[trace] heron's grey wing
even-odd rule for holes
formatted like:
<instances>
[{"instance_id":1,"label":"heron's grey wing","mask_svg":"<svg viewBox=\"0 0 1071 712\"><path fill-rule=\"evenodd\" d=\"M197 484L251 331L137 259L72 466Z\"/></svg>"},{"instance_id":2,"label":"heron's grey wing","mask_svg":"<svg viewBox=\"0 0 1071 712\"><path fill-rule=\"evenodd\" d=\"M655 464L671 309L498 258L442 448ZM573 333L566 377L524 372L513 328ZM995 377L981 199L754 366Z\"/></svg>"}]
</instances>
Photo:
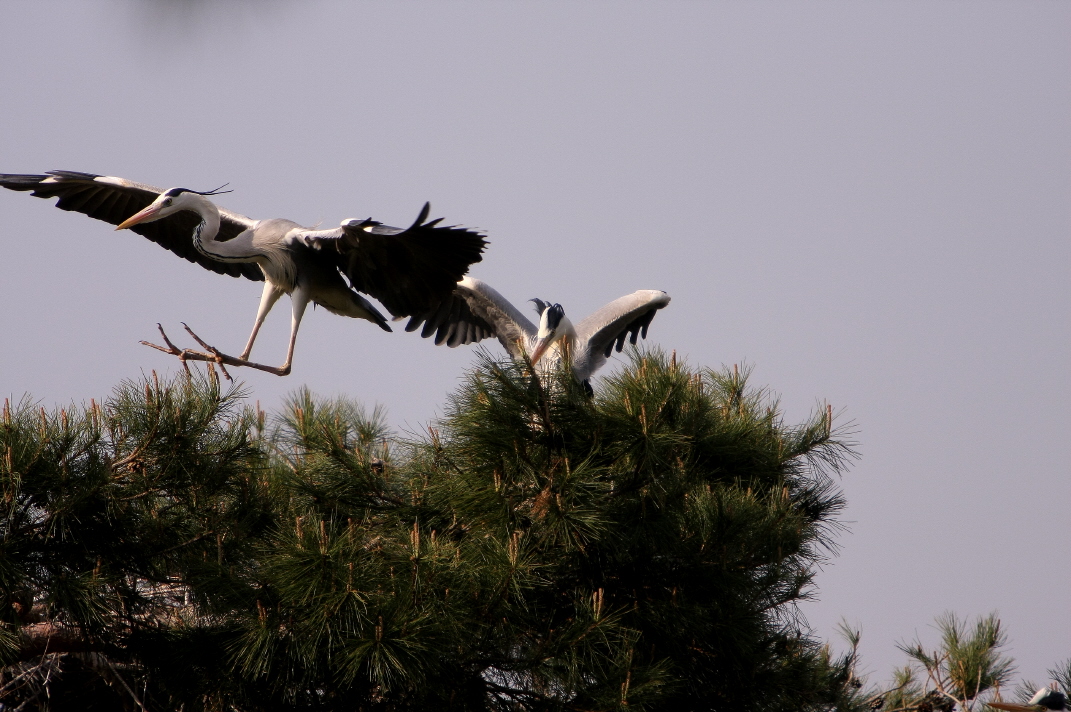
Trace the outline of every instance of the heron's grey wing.
<instances>
[{"instance_id":1,"label":"heron's grey wing","mask_svg":"<svg viewBox=\"0 0 1071 712\"><path fill-rule=\"evenodd\" d=\"M34 196L44 198L57 197L56 207L70 211L80 212L93 218L117 225L149 205L162 193L162 189L116 177L69 171L51 171L44 175L20 174L0 174L0 186L17 191L29 191ZM201 221L193 212L183 211L160 220L136 225L130 229L182 257L215 272L237 277L242 276L258 281L264 280L261 272L255 263L228 263L214 260L197 251L192 242L193 229ZM254 222L247 217L221 209L221 224L217 240L229 240L253 226Z\"/></svg>"},{"instance_id":2,"label":"heron's grey wing","mask_svg":"<svg viewBox=\"0 0 1071 712\"><path fill-rule=\"evenodd\" d=\"M437 309L422 315L415 315L406 326L406 331L414 331L423 324L421 336L426 338L435 333L435 344L445 343L451 347L477 342L490 336L496 336L513 358L521 359L538 330L526 317L498 292L482 281L466 276L456 286L450 298L444 301Z\"/></svg>"},{"instance_id":3,"label":"heron's grey wing","mask_svg":"<svg viewBox=\"0 0 1071 712\"><path fill-rule=\"evenodd\" d=\"M456 284L467 272L470 265L480 261L486 241L481 233L455 226L439 226L440 219L426 221L431 204L426 204L416 220L408 229L393 228L370 219L345 221L338 230L310 233L305 242L318 249L336 249L338 267L349 279L353 288L379 300L394 317L426 314L449 298Z\"/></svg>"},{"instance_id":4,"label":"heron's grey wing","mask_svg":"<svg viewBox=\"0 0 1071 712\"><path fill-rule=\"evenodd\" d=\"M574 370L579 380L585 380L603 365L614 349L621 351L626 338L634 345L640 336L646 338L647 330L657 311L670 303L670 295L658 290L641 290L616 299L582 320L576 327L578 352L574 355Z\"/></svg>"}]
</instances>

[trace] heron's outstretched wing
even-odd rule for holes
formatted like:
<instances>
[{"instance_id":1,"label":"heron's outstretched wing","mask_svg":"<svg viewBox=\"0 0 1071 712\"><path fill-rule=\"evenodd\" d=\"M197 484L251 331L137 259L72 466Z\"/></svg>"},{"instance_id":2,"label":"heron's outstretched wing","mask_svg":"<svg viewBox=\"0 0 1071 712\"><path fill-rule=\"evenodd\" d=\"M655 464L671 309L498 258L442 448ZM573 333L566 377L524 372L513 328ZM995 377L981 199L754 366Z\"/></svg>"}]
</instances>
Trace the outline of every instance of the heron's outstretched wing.
<instances>
[{"instance_id":1,"label":"heron's outstretched wing","mask_svg":"<svg viewBox=\"0 0 1071 712\"><path fill-rule=\"evenodd\" d=\"M584 319L576 325L578 351L574 356L574 370L579 380L584 380L601 367L614 349L620 352L627 337L633 345L640 336L646 338L647 330L657 311L670 303L670 295L658 290L640 290L612 301Z\"/></svg>"},{"instance_id":2,"label":"heron's outstretched wing","mask_svg":"<svg viewBox=\"0 0 1071 712\"><path fill-rule=\"evenodd\" d=\"M337 252L337 264L356 290L370 295L380 301L394 317L427 313L448 299L456 284L467 272L470 265L481 260L486 241L481 233L455 226L439 226L440 219L426 221L431 205L426 203L416 221L407 229L390 227L373 220L348 220L335 230L308 232L304 238L307 245L316 249Z\"/></svg>"},{"instance_id":3,"label":"heron's outstretched wing","mask_svg":"<svg viewBox=\"0 0 1071 712\"><path fill-rule=\"evenodd\" d=\"M56 206L64 210L80 212L93 218L117 225L149 205L162 193L162 189L116 177L69 171L51 171L44 175L20 174L0 174L0 186L17 191L30 191L33 196L44 198L59 197ZM255 263L228 263L214 260L197 251L192 242L193 229L201 220L193 213L184 211L157 221L138 224L130 229L184 258L214 272L237 277L243 276L256 281L263 281L263 275ZM221 224L217 240L229 240L253 226L254 222L247 217L221 209Z\"/></svg>"},{"instance_id":4,"label":"heron's outstretched wing","mask_svg":"<svg viewBox=\"0 0 1071 712\"><path fill-rule=\"evenodd\" d=\"M521 359L537 331L536 326L498 292L482 281L466 276L456 286L450 298L444 301L432 312L413 316L406 327L406 331L414 331L423 324L421 336L426 338L434 334L436 346L445 342L450 347L477 342L491 336L496 336L513 358Z\"/></svg>"}]
</instances>

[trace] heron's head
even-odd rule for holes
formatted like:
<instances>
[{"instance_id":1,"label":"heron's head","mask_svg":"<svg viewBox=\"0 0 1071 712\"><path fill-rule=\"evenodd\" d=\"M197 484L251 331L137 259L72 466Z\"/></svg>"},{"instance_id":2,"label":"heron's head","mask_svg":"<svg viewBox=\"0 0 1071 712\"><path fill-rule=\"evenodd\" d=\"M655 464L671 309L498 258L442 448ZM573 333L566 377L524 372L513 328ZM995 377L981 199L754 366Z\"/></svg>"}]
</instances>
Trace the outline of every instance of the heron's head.
<instances>
[{"instance_id":1,"label":"heron's head","mask_svg":"<svg viewBox=\"0 0 1071 712\"><path fill-rule=\"evenodd\" d=\"M125 229L138 224L152 222L166 217L182 210L195 210L206 202L204 196L217 194L221 192L231 192L218 189L205 192L201 192L183 188L171 188L158 196L152 203L117 226L116 230Z\"/></svg>"},{"instance_id":2,"label":"heron's head","mask_svg":"<svg viewBox=\"0 0 1071 712\"><path fill-rule=\"evenodd\" d=\"M531 356L533 364L537 363L551 346L565 337L574 335L573 327L560 304L550 304L537 299L532 299L540 313L539 328L536 337L536 342Z\"/></svg>"},{"instance_id":3,"label":"heron's head","mask_svg":"<svg viewBox=\"0 0 1071 712\"><path fill-rule=\"evenodd\" d=\"M987 705L996 709L1014 712L1046 712L1050 710L1067 710L1066 698L1064 694L1056 690L1046 687L1041 689L1025 704L1020 704L997 702L991 702Z\"/></svg>"}]
</instances>

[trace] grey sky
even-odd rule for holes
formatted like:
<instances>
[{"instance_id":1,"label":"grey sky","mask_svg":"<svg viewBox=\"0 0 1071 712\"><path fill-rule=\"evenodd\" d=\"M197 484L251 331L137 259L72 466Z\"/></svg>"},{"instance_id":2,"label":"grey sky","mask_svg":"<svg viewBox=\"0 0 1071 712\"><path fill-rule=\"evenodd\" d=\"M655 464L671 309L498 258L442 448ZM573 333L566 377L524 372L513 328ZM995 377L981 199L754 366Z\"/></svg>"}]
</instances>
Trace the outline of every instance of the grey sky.
<instances>
[{"instance_id":1,"label":"grey sky","mask_svg":"<svg viewBox=\"0 0 1071 712\"><path fill-rule=\"evenodd\" d=\"M892 2L281 3L131 2L0 4L0 173L74 169L199 190L232 183L220 204L255 218L286 217L311 225L369 216L402 226L430 199L434 216L487 230L492 246L474 273L517 302L535 296L557 300L576 318L635 288L665 289L674 301L652 324L650 340L700 365L754 363L754 380L777 391L791 421L825 400L858 425L862 460L843 481L850 502L841 556L818 577L819 601L804 609L819 634L829 637L841 615L863 627L865 666L883 679L902 659L893 642L916 634L932 642L931 620L946 609L970 616L999 610L1023 675L1042 681L1047 667L1071 655L1069 328L1071 141L1071 4L1052 2ZM176 337L184 320L224 351L240 352L256 311L260 285L211 274L134 235L7 191L0 195L0 395L27 393L50 405L102 397L122 378L175 369L175 361L138 345L162 321ZM386 405L396 428L416 430L433 417L473 355L317 311L305 316L291 378L242 372L253 397L272 409L297 386ZM289 325L286 302L270 317L253 356L281 364Z\"/></svg>"}]
</instances>

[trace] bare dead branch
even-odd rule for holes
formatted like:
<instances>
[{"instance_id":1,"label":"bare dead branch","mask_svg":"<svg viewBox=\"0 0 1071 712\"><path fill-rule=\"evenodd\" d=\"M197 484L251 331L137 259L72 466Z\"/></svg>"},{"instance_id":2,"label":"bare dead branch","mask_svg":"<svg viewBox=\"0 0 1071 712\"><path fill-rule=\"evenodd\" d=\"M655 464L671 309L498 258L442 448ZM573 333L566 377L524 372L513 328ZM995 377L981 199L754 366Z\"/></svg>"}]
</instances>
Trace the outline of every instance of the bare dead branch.
<instances>
[{"instance_id":1,"label":"bare dead branch","mask_svg":"<svg viewBox=\"0 0 1071 712\"><path fill-rule=\"evenodd\" d=\"M219 366L225 377L229 380L233 380L224 365L239 367L249 367L279 376L286 376L289 372L279 367L274 367L231 356L223 353L203 340L184 323L184 328L199 344L205 351L177 347L170 341L160 324L157 325L160 332L167 346L161 346L144 340L139 343L177 357L188 374L189 368L186 361L202 361L207 363L210 367L214 364Z\"/></svg>"}]
</instances>

